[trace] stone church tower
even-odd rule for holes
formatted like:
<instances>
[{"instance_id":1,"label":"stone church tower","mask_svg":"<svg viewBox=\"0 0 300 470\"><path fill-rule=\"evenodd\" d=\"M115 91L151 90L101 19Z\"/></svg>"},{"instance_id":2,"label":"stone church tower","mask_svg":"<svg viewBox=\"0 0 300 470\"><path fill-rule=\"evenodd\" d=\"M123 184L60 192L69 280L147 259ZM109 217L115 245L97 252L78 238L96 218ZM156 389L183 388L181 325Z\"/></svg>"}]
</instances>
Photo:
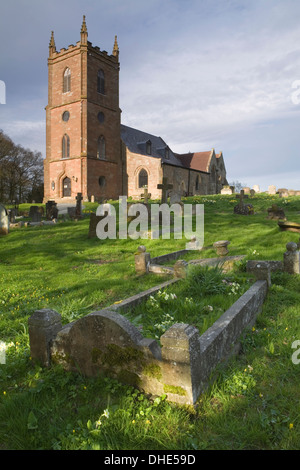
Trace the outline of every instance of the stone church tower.
<instances>
[{"instance_id":1,"label":"stone church tower","mask_svg":"<svg viewBox=\"0 0 300 470\"><path fill-rule=\"evenodd\" d=\"M123 190L122 184L123 164L121 156L119 92L119 51L116 37L113 49L112 56L89 43L85 17L83 17L80 39L77 43L57 52L52 31L49 47L48 70L48 104L46 108L46 158L44 162L44 201L53 200L57 202L74 202L78 192L82 192L83 200L107 198L117 199Z\"/></svg>"}]
</instances>

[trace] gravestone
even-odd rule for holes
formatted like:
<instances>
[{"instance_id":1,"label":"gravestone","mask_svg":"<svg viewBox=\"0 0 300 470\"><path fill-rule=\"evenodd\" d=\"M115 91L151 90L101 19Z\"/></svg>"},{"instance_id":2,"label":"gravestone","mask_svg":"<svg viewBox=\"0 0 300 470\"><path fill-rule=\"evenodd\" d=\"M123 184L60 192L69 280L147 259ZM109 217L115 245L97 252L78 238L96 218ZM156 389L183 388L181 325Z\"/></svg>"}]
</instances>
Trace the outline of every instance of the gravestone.
<instances>
[{"instance_id":1,"label":"gravestone","mask_svg":"<svg viewBox=\"0 0 300 470\"><path fill-rule=\"evenodd\" d=\"M276 186L272 185L268 186L268 194L271 195L275 195L276 193Z\"/></svg>"},{"instance_id":2,"label":"gravestone","mask_svg":"<svg viewBox=\"0 0 300 470\"><path fill-rule=\"evenodd\" d=\"M250 194L250 187L243 187L242 189L244 192L244 194Z\"/></svg>"},{"instance_id":3,"label":"gravestone","mask_svg":"<svg viewBox=\"0 0 300 470\"><path fill-rule=\"evenodd\" d=\"M151 193L149 193L147 187L145 187L144 190L143 194L141 194L141 198L143 199L143 203L147 206L148 206L148 201L151 197Z\"/></svg>"},{"instance_id":4,"label":"gravestone","mask_svg":"<svg viewBox=\"0 0 300 470\"><path fill-rule=\"evenodd\" d=\"M1 204L0 205L0 235L7 235L9 232L9 219L7 211L5 207Z\"/></svg>"},{"instance_id":5,"label":"gravestone","mask_svg":"<svg viewBox=\"0 0 300 470\"><path fill-rule=\"evenodd\" d=\"M293 242L290 242L286 244L287 251L284 253L283 268L285 272L287 272L291 274L300 274L300 257L299 259L300 252L299 252L297 244Z\"/></svg>"},{"instance_id":6,"label":"gravestone","mask_svg":"<svg viewBox=\"0 0 300 470\"><path fill-rule=\"evenodd\" d=\"M146 247L142 245L138 247L138 251L135 255L135 269L137 274L145 274L149 272L150 260L150 253L146 253Z\"/></svg>"},{"instance_id":7,"label":"gravestone","mask_svg":"<svg viewBox=\"0 0 300 470\"><path fill-rule=\"evenodd\" d=\"M250 195L251 197L255 196L256 191L254 189L250 189Z\"/></svg>"},{"instance_id":8,"label":"gravestone","mask_svg":"<svg viewBox=\"0 0 300 470\"><path fill-rule=\"evenodd\" d=\"M15 209L11 209L8 211L9 221L11 224L15 224L16 222L16 218L15 220L16 215L16 211Z\"/></svg>"},{"instance_id":9,"label":"gravestone","mask_svg":"<svg viewBox=\"0 0 300 470\"><path fill-rule=\"evenodd\" d=\"M68 207L67 210L68 211L68 215L71 219L75 219L76 217L76 207Z\"/></svg>"},{"instance_id":10,"label":"gravestone","mask_svg":"<svg viewBox=\"0 0 300 470\"><path fill-rule=\"evenodd\" d=\"M275 204L274 204L269 208L267 209L268 215L267 219L277 219L286 220L286 217L284 212L282 208L279 207Z\"/></svg>"},{"instance_id":11,"label":"gravestone","mask_svg":"<svg viewBox=\"0 0 300 470\"><path fill-rule=\"evenodd\" d=\"M30 219L31 217L32 222L41 222L42 216L40 209L39 211L39 206L31 206L30 208L29 215Z\"/></svg>"},{"instance_id":12,"label":"gravestone","mask_svg":"<svg viewBox=\"0 0 300 470\"><path fill-rule=\"evenodd\" d=\"M91 213L90 215L89 230L88 234L88 238L96 238L97 236L96 230L98 223L107 215L99 216L95 214L97 213Z\"/></svg>"},{"instance_id":13,"label":"gravestone","mask_svg":"<svg viewBox=\"0 0 300 470\"><path fill-rule=\"evenodd\" d=\"M255 192L256 193L260 193L260 186L258 185L253 185L253 189Z\"/></svg>"},{"instance_id":14,"label":"gravestone","mask_svg":"<svg viewBox=\"0 0 300 470\"><path fill-rule=\"evenodd\" d=\"M236 195L236 198L239 199L239 204L234 207L234 212L235 214L244 215L250 215L254 214L254 210L252 205L250 204L244 204L244 199L246 199L250 196L244 194L244 190L242 190L241 189L240 194Z\"/></svg>"},{"instance_id":15,"label":"gravestone","mask_svg":"<svg viewBox=\"0 0 300 470\"><path fill-rule=\"evenodd\" d=\"M188 267L188 263L186 261L182 260L178 260L174 265L174 276L177 278L186 278L187 274Z\"/></svg>"},{"instance_id":16,"label":"gravestone","mask_svg":"<svg viewBox=\"0 0 300 470\"><path fill-rule=\"evenodd\" d=\"M278 193L280 198L284 197L288 197L289 195L288 189L284 188L280 188L277 190L277 194Z\"/></svg>"},{"instance_id":17,"label":"gravestone","mask_svg":"<svg viewBox=\"0 0 300 470\"><path fill-rule=\"evenodd\" d=\"M162 193L161 204L169 202L167 201L168 197L168 190L173 189L173 184L168 184L168 181L166 177L164 177L162 183L157 185L157 189L161 189L162 191Z\"/></svg>"},{"instance_id":18,"label":"gravestone","mask_svg":"<svg viewBox=\"0 0 300 470\"><path fill-rule=\"evenodd\" d=\"M181 199L181 195L180 192L173 190L172 190L170 194L170 205L175 204L180 204L182 206L184 205Z\"/></svg>"},{"instance_id":19,"label":"gravestone","mask_svg":"<svg viewBox=\"0 0 300 470\"><path fill-rule=\"evenodd\" d=\"M300 233L300 224L296 223L297 222L281 221L279 219L278 224L278 225L281 231L289 231L293 232Z\"/></svg>"},{"instance_id":20,"label":"gravestone","mask_svg":"<svg viewBox=\"0 0 300 470\"><path fill-rule=\"evenodd\" d=\"M82 193L77 193L76 200L75 217L77 218L81 218L82 216L82 206L81 201L83 200Z\"/></svg>"},{"instance_id":21,"label":"gravestone","mask_svg":"<svg viewBox=\"0 0 300 470\"><path fill-rule=\"evenodd\" d=\"M93 194L91 197L91 202L94 203L95 202L95 198Z\"/></svg>"},{"instance_id":22,"label":"gravestone","mask_svg":"<svg viewBox=\"0 0 300 470\"><path fill-rule=\"evenodd\" d=\"M46 219L49 220L57 219L58 217L58 212L57 203L54 201L49 200L46 204Z\"/></svg>"},{"instance_id":23,"label":"gravestone","mask_svg":"<svg viewBox=\"0 0 300 470\"><path fill-rule=\"evenodd\" d=\"M221 190L221 194L224 194L229 195L233 194L233 190L232 187L228 186L224 186Z\"/></svg>"}]
</instances>

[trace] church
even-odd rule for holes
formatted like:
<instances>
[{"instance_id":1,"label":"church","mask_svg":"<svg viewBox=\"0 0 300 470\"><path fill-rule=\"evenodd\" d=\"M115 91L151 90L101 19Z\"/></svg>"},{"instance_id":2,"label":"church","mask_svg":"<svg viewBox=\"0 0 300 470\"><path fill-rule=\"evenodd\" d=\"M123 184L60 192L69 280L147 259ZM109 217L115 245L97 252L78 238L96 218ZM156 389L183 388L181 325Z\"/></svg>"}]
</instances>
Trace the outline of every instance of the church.
<instances>
[{"instance_id":1,"label":"church","mask_svg":"<svg viewBox=\"0 0 300 470\"><path fill-rule=\"evenodd\" d=\"M46 157L44 161L44 201L53 200L59 203L74 203L77 193L82 193L83 201L102 201L106 199L118 199L122 194L139 200L146 186L153 199L161 198L161 189L156 188L164 178L182 195L219 194L223 186L227 185L225 164L222 152L216 153L214 149L194 153L176 154L161 137L121 124L121 111L119 105L119 49L116 36L111 55L89 42L86 21L84 15L79 41L57 51L53 31L50 38L48 64L48 103L46 107Z\"/></svg>"}]
</instances>

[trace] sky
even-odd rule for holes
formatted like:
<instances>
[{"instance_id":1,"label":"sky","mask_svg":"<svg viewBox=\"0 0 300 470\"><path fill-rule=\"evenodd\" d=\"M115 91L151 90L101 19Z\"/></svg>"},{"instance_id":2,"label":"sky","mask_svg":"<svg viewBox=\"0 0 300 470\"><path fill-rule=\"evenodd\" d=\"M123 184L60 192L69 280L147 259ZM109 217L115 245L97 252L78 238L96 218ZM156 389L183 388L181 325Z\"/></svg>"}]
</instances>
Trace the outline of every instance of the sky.
<instances>
[{"instance_id":1,"label":"sky","mask_svg":"<svg viewBox=\"0 0 300 470\"><path fill-rule=\"evenodd\" d=\"M238 181L247 186L259 185L262 191L267 190L269 185L300 191L300 26L300 0L58 0L11 0L7 2L0 0L0 127L15 143L40 152L45 158L45 108L48 98L48 81L47 61L50 36L53 30L57 51L79 41L83 14L86 18L89 42L111 54L116 34L120 51L120 102L122 123L163 138L175 153L199 152L214 149L223 152L229 182Z\"/></svg>"}]
</instances>

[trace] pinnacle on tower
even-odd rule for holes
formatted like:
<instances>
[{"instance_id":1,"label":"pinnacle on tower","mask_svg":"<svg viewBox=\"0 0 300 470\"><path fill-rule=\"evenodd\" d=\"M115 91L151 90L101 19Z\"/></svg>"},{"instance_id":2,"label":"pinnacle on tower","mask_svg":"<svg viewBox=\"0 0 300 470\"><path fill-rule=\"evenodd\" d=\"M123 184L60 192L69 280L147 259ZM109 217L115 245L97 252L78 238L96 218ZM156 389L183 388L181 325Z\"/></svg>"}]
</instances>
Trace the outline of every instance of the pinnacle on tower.
<instances>
[{"instance_id":1,"label":"pinnacle on tower","mask_svg":"<svg viewBox=\"0 0 300 470\"><path fill-rule=\"evenodd\" d=\"M49 44L49 55L51 55L56 52L56 47L54 37L54 33L52 30L51 35L51 36Z\"/></svg>"},{"instance_id":2,"label":"pinnacle on tower","mask_svg":"<svg viewBox=\"0 0 300 470\"><path fill-rule=\"evenodd\" d=\"M118 58L119 56L119 49L117 41L117 37L115 34L115 40L113 50L113 55Z\"/></svg>"},{"instance_id":3,"label":"pinnacle on tower","mask_svg":"<svg viewBox=\"0 0 300 470\"><path fill-rule=\"evenodd\" d=\"M86 22L85 19L85 15L83 15L83 20L81 28L81 43L83 44L87 44L87 39L88 35Z\"/></svg>"}]
</instances>

